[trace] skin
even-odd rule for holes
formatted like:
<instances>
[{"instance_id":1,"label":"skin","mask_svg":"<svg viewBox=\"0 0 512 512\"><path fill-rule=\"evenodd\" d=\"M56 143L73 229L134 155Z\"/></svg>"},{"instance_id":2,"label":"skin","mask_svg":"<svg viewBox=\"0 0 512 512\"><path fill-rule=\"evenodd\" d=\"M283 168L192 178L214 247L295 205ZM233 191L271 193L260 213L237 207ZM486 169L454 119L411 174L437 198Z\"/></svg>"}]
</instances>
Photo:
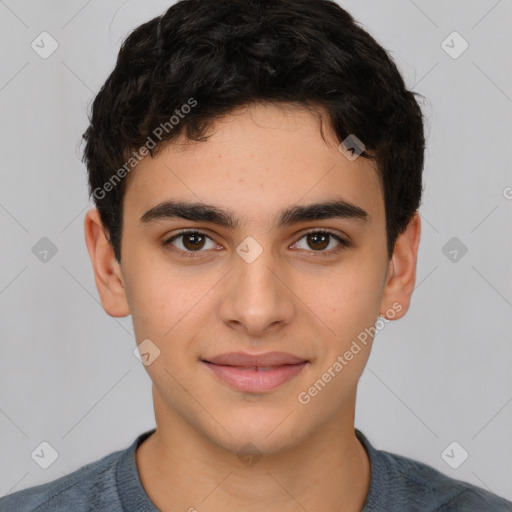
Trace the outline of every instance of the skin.
<instances>
[{"instance_id":1,"label":"skin","mask_svg":"<svg viewBox=\"0 0 512 512\"><path fill-rule=\"evenodd\" d=\"M132 316L137 343L149 338L160 350L160 355L146 368L153 382L153 398L157 429L137 450L136 460L142 484L154 504L163 511L304 511L361 511L369 489L370 467L368 458L354 431L356 389L370 352L372 340L305 406L297 400L299 393L308 390L366 328L374 325L380 313L385 318L397 302L402 308L394 313L394 321L406 314L415 283L420 224L418 213L397 241L391 261L387 257L383 192L373 162L360 157L352 161L343 155L324 118L324 142L317 116L296 106L254 104L224 117L213 125L208 142L192 142L182 137L164 147L155 158L145 157L130 176L125 198L120 264L116 261L95 208L85 214L85 236L103 308L112 317ZM234 351L252 352L285 351L310 361L300 374L272 391L256 394L233 390L208 370L200 359ZM207 222L167 219L145 225L138 220L149 208L169 199L206 202L234 212L244 221L234 230ZM304 204L341 198L361 207L370 215L368 221L338 218L309 221L277 229L272 224L279 211L296 203ZM329 238L329 244L307 239L305 230L326 229L351 240L350 246L322 258L340 244ZM264 250L251 264L239 256L235 249L250 235ZM162 243L184 228L195 228L209 236L202 244L185 236L166 246ZM259 455L245 464L237 454L249 442ZM197 246L200 257L187 257L184 251L192 252Z\"/></svg>"}]
</instances>

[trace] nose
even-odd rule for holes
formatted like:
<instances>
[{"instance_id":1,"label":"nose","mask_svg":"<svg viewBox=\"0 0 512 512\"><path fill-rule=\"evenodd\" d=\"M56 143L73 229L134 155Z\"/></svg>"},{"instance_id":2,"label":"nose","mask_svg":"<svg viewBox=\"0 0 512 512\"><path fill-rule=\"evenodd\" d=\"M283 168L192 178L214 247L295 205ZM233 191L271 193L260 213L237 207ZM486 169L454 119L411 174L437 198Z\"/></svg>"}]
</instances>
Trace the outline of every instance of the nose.
<instances>
[{"instance_id":1,"label":"nose","mask_svg":"<svg viewBox=\"0 0 512 512\"><path fill-rule=\"evenodd\" d=\"M291 322L295 310L292 291L286 283L286 271L274 261L270 251L263 251L255 260L250 262L237 255L234 259L234 267L225 277L222 286L222 293L220 305L220 315L223 322L232 328L242 331L247 335L257 337L280 328Z\"/></svg>"}]
</instances>

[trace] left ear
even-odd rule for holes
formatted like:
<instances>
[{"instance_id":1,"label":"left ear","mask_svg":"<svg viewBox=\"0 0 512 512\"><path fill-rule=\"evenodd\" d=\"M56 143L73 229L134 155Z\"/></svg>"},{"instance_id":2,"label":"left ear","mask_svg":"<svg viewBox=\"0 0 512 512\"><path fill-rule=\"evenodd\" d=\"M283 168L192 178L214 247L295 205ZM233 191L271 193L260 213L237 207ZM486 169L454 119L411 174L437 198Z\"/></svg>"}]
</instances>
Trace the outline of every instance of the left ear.
<instances>
[{"instance_id":1,"label":"left ear","mask_svg":"<svg viewBox=\"0 0 512 512\"><path fill-rule=\"evenodd\" d=\"M408 310L410 305L410 300L415 286L416 276L417 256L421 232L421 220L418 212L415 213L404 232L397 238L392 257L389 263L387 282L385 286L380 308L380 316L386 318L386 311L393 310L395 314L388 320L395 320L404 316Z\"/></svg>"}]
</instances>

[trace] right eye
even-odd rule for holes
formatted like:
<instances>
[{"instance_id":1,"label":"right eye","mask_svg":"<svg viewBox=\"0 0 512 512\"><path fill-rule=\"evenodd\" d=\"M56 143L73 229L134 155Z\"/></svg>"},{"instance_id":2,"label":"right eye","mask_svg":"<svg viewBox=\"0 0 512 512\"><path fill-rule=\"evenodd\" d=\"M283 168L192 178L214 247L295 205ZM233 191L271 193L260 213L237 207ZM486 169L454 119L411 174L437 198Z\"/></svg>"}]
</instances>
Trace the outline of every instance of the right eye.
<instances>
[{"instance_id":1,"label":"right eye","mask_svg":"<svg viewBox=\"0 0 512 512\"><path fill-rule=\"evenodd\" d=\"M163 246L169 246L172 251L184 253L188 256L192 256L191 253L206 252L203 250L206 240L210 240L214 246L210 247L215 249L216 245L210 237L204 233L196 230L184 230L163 242ZM175 241L182 239L179 243L180 247L174 244Z\"/></svg>"}]
</instances>

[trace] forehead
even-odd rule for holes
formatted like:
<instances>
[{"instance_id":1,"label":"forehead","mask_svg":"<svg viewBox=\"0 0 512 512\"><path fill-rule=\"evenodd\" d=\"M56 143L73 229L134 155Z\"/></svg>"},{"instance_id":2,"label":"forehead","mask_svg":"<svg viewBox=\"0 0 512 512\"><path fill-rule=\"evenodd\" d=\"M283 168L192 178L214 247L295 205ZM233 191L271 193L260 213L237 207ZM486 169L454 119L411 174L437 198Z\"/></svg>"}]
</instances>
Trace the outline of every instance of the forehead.
<instances>
[{"instance_id":1,"label":"forehead","mask_svg":"<svg viewBox=\"0 0 512 512\"><path fill-rule=\"evenodd\" d=\"M169 199L212 204L236 212L241 221L269 222L286 206L297 203L305 204L341 198L366 210L372 218L384 215L382 190L374 162L360 157L351 161L339 150L337 141L322 111L317 115L305 109L284 105L255 104L248 107L236 110L214 123L207 132L209 136L205 142L190 141L183 135L167 144L153 158L146 156L132 171L125 194L123 211L127 221L138 221L147 210Z\"/></svg>"}]
</instances>

